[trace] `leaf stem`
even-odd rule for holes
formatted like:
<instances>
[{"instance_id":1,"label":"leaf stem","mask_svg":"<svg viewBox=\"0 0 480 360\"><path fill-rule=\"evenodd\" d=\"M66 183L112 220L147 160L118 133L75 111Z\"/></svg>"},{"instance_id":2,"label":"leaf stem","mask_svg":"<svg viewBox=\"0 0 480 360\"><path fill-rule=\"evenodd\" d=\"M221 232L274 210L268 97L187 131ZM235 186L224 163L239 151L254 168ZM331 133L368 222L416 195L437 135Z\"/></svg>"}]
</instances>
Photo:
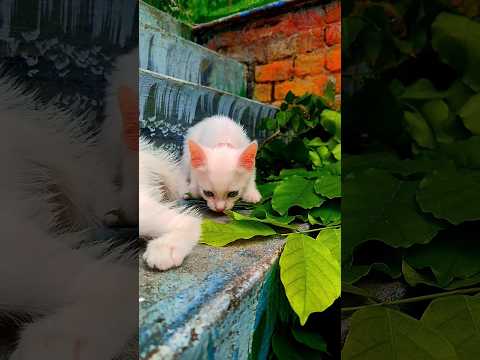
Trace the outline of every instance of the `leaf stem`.
<instances>
[{"instance_id":1,"label":"leaf stem","mask_svg":"<svg viewBox=\"0 0 480 360\"><path fill-rule=\"evenodd\" d=\"M418 302L428 300L434 299L447 296L459 294L480 293L480 286L475 288L463 289L434 294L415 297L379 303L360 306L350 307L345 307L341 309L341 313L356 311L362 309L381 306L385 306L402 304Z\"/></svg>"},{"instance_id":2,"label":"leaf stem","mask_svg":"<svg viewBox=\"0 0 480 360\"><path fill-rule=\"evenodd\" d=\"M280 234L283 235L288 235L294 233L309 233L314 232L321 231L325 229L333 228L333 229L342 227L340 226L342 225L334 225L330 226L327 226L319 228L303 230L298 231L294 231L286 233Z\"/></svg>"}]
</instances>

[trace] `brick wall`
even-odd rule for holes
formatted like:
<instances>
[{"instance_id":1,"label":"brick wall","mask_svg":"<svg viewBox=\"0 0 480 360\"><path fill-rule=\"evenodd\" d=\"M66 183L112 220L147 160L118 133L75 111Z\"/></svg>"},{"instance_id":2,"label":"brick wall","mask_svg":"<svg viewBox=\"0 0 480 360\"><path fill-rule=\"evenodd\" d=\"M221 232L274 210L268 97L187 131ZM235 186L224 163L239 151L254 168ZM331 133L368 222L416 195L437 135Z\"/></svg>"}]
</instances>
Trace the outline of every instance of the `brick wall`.
<instances>
[{"instance_id":1,"label":"brick wall","mask_svg":"<svg viewBox=\"0 0 480 360\"><path fill-rule=\"evenodd\" d=\"M253 88L253 97L258 100L267 103L279 104L289 90L298 95L308 92L322 94L329 79L335 83L337 95L337 106L340 102L341 76L341 10L339 2L333 2L327 5L311 7L268 18L256 19L235 29L219 32L209 39L207 46L213 50L248 64L252 72Z\"/></svg>"}]
</instances>

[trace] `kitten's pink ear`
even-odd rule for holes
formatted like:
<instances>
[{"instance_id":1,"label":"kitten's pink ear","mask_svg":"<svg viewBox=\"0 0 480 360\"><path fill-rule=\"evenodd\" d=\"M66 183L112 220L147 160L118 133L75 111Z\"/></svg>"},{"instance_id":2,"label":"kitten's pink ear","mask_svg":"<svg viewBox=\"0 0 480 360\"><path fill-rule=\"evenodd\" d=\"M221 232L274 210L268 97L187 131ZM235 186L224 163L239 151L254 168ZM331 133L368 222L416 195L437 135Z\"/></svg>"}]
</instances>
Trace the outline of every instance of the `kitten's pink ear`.
<instances>
[{"instance_id":1,"label":"kitten's pink ear","mask_svg":"<svg viewBox=\"0 0 480 360\"><path fill-rule=\"evenodd\" d=\"M189 139L188 143L191 160L191 166L194 168L198 168L204 166L206 163L206 155L204 151L200 145L195 142Z\"/></svg>"},{"instance_id":2,"label":"kitten's pink ear","mask_svg":"<svg viewBox=\"0 0 480 360\"><path fill-rule=\"evenodd\" d=\"M255 166L255 160L258 146L256 141L254 141L248 145L245 149L240 156L239 162L239 166L244 168L251 172Z\"/></svg>"}]
</instances>

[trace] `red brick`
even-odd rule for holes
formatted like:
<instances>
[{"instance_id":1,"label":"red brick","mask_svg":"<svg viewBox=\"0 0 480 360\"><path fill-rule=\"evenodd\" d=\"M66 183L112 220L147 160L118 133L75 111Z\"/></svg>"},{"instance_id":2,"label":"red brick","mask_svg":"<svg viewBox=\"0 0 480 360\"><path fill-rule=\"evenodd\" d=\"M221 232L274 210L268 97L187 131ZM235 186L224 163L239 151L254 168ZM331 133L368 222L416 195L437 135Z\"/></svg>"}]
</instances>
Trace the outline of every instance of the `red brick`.
<instances>
[{"instance_id":1,"label":"red brick","mask_svg":"<svg viewBox=\"0 0 480 360\"><path fill-rule=\"evenodd\" d=\"M296 53L299 54L310 52L324 47L324 28L318 28L316 29L312 29L305 31L299 32L295 37L295 45Z\"/></svg>"},{"instance_id":2,"label":"red brick","mask_svg":"<svg viewBox=\"0 0 480 360\"><path fill-rule=\"evenodd\" d=\"M337 72L341 71L341 50L339 46L336 46L328 51L326 59L325 67L330 71L333 72Z\"/></svg>"},{"instance_id":3,"label":"red brick","mask_svg":"<svg viewBox=\"0 0 480 360\"><path fill-rule=\"evenodd\" d=\"M326 23L332 23L337 22L341 20L341 6L339 2L337 2L330 4L326 5L325 9L326 13L324 18Z\"/></svg>"},{"instance_id":4,"label":"red brick","mask_svg":"<svg viewBox=\"0 0 480 360\"><path fill-rule=\"evenodd\" d=\"M324 11L316 9L309 9L311 10L297 12L292 14L292 21L295 23L297 30L301 31L310 29L315 28L322 28L325 23L323 18L324 16Z\"/></svg>"},{"instance_id":5,"label":"red brick","mask_svg":"<svg viewBox=\"0 0 480 360\"><path fill-rule=\"evenodd\" d=\"M284 61L278 61L265 65L261 65L256 67L255 72L255 78L257 82L265 82L272 81L287 80L292 76L293 72L293 60L286 60Z\"/></svg>"},{"instance_id":6,"label":"red brick","mask_svg":"<svg viewBox=\"0 0 480 360\"><path fill-rule=\"evenodd\" d=\"M334 73L335 83L335 90L336 94L340 94L341 92L341 73L336 73L335 75Z\"/></svg>"},{"instance_id":7,"label":"red brick","mask_svg":"<svg viewBox=\"0 0 480 360\"><path fill-rule=\"evenodd\" d=\"M286 38L282 37L278 37L280 38L271 39L265 42L265 46L263 47L263 51L265 51L268 61L274 61L289 58L293 56L296 51L295 42L293 37Z\"/></svg>"},{"instance_id":8,"label":"red brick","mask_svg":"<svg viewBox=\"0 0 480 360\"><path fill-rule=\"evenodd\" d=\"M254 99L263 102L271 102L272 98L272 83L267 83L263 84L255 84L254 93Z\"/></svg>"},{"instance_id":9,"label":"red brick","mask_svg":"<svg viewBox=\"0 0 480 360\"><path fill-rule=\"evenodd\" d=\"M298 55L295 61L294 74L298 77L302 77L306 75L311 75L320 74L324 71L325 55L323 52L315 52L317 53L304 54Z\"/></svg>"},{"instance_id":10,"label":"red brick","mask_svg":"<svg viewBox=\"0 0 480 360\"><path fill-rule=\"evenodd\" d=\"M334 23L336 24L330 24L326 27L325 34L325 41L328 46L336 45L341 43L341 27L339 23Z\"/></svg>"}]
</instances>

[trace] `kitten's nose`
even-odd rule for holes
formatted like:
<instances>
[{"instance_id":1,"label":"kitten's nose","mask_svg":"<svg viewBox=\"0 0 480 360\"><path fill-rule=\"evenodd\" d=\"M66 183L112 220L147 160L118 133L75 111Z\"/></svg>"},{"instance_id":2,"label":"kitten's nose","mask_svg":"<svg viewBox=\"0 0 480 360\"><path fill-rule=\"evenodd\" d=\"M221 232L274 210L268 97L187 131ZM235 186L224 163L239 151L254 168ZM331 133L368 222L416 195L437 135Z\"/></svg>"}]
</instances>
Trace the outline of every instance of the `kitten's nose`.
<instances>
[{"instance_id":1,"label":"kitten's nose","mask_svg":"<svg viewBox=\"0 0 480 360\"><path fill-rule=\"evenodd\" d=\"M219 204L215 204L215 210L218 212L223 212L225 209L225 204L223 203L217 203Z\"/></svg>"}]
</instances>

